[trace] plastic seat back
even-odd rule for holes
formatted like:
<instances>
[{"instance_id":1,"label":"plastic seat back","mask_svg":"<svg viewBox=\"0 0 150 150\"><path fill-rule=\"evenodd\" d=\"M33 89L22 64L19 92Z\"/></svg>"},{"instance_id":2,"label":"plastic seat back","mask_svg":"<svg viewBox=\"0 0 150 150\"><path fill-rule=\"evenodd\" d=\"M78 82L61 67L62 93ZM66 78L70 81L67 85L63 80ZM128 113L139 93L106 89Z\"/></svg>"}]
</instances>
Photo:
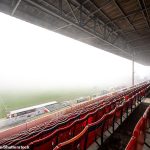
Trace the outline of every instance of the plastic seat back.
<instances>
[{"instance_id":1,"label":"plastic seat back","mask_svg":"<svg viewBox=\"0 0 150 150\"><path fill-rule=\"evenodd\" d=\"M120 125L122 123L122 119L123 111L123 105L120 105L116 107L115 116L115 120L116 122L119 118L120 120Z\"/></svg>"},{"instance_id":2,"label":"plastic seat back","mask_svg":"<svg viewBox=\"0 0 150 150\"><path fill-rule=\"evenodd\" d=\"M110 128L108 127L113 127L114 129L114 121L115 113L116 109L112 110L110 113L106 114L105 120L104 131L104 132Z\"/></svg>"},{"instance_id":3,"label":"plastic seat back","mask_svg":"<svg viewBox=\"0 0 150 150\"><path fill-rule=\"evenodd\" d=\"M75 136L81 132L85 127L87 124L87 122L89 115L88 113L84 118L77 120L77 122L76 122L73 135Z\"/></svg>"},{"instance_id":4,"label":"plastic seat back","mask_svg":"<svg viewBox=\"0 0 150 150\"><path fill-rule=\"evenodd\" d=\"M96 116L96 121L102 118L106 112L105 107L107 106L103 106L99 108Z\"/></svg>"},{"instance_id":5,"label":"plastic seat back","mask_svg":"<svg viewBox=\"0 0 150 150\"><path fill-rule=\"evenodd\" d=\"M87 136L88 126L86 126L82 132L73 138L65 142L59 144L53 149L56 150L78 150L76 149L85 150L86 148L86 142Z\"/></svg>"},{"instance_id":6,"label":"plastic seat back","mask_svg":"<svg viewBox=\"0 0 150 150\"><path fill-rule=\"evenodd\" d=\"M106 115L105 114L102 118L95 122L90 124L89 125L87 139L86 148L87 148L99 137L101 137L101 140L103 140L103 129L105 121L105 119Z\"/></svg>"},{"instance_id":7,"label":"plastic seat back","mask_svg":"<svg viewBox=\"0 0 150 150\"><path fill-rule=\"evenodd\" d=\"M149 106L144 113L143 116L145 118L146 122L146 129L149 129L150 127L150 106Z\"/></svg>"},{"instance_id":8,"label":"plastic seat back","mask_svg":"<svg viewBox=\"0 0 150 150\"><path fill-rule=\"evenodd\" d=\"M30 149L35 150L47 150L45 149L53 150L53 149L57 144L57 135L59 131L60 130L57 130L50 135L44 138L34 141L29 144Z\"/></svg>"},{"instance_id":9,"label":"plastic seat back","mask_svg":"<svg viewBox=\"0 0 150 150\"><path fill-rule=\"evenodd\" d=\"M133 136L136 137L137 143L137 147L140 147L138 149L142 148L144 146L145 136L146 126L146 122L145 118L141 117L137 124L136 125L133 132Z\"/></svg>"},{"instance_id":10,"label":"plastic seat back","mask_svg":"<svg viewBox=\"0 0 150 150\"><path fill-rule=\"evenodd\" d=\"M136 148L137 146L135 145L137 145L136 141L137 143L136 138L137 137L132 136L125 149L126 150L137 150Z\"/></svg>"},{"instance_id":11,"label":"plastic seat back","mask_svg":"<svg viewBox=\"0 0 150 150\"><path fill-rule=\"evenodd\" d=\"M66 127L60 129L58 132L57 137L58 135L57 144L60 143L61 143L70 139L74 136L74 131L75 125L77 121L77 120L73 122L73 123Z\"/></svg>"}]
</instances>

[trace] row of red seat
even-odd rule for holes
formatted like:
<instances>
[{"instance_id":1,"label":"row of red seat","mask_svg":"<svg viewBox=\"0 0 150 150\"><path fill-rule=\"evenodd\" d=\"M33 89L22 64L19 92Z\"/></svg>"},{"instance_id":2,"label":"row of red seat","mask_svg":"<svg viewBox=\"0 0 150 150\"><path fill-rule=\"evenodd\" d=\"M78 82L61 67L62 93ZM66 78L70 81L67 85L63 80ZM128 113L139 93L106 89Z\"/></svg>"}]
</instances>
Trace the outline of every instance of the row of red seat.
<instances>
[{"instance_id":1,"label":"row of red seat","mask_svg":"<svg viewBox=\"0 0 150 150\"><path fill-rule=\"evenodd\" d=\"M27 137L24 135L23 133L23 137ZM38 130L33 130L36 131L38 132ZM15 140L14 136L13 139ZM39 129L41 129L40 126ZM7 142L9 141L8 139ZM31 133L30 135L32 135ZM61 120L60 119L60 121L61 121ZM34 133L35 133L35 132L34 131Z\"/></svg>"},{"instance_id":2,"label":"row of red seat","mask_svg":"<svg viewBox=\"0 0 150 150\"><path fill-rule=\"evenodd\" d=\"M52 122L51 124L47 124L45 127L40 130L39 130L35 133L34 131L33 134L35 135L31 136L30 134L22 137L18 137L20 138L17 140L16 139L14 140L10 143L7 145L13 145L17 143L18 140L19 142L24 139L27 141L28 139L30 142L31 138L32 140L36 138L36 139L41 138L45 136L49 133L50 133L55 130L59 128L70 124L75 120L79 118L81 118L85 116L88 112L93 110L96 109L96 108L95 104L94 106L91 106L85 109L80 114L76 113L73 113L72 116L68 117L67 120L59 120L59 122L55 121L57 122ZM100 102L98 106L97 104L97 107L100 105Z\"/></svg>"},{"instance_id":3,"label":"row of red seat","mask_svg":"<svg viewBox=\"0 0 150 150\"><path fill-rule=\"evenodd\" d=\"M56 118L50 121L45 122L45 123L35 127L31 129L26 131L27 132L23 132L19 134L5 139L0 141L0 144L8 144L10 140L11 141L14 140L14 141L21 138L22 137L26 137L34 135L39 132L40 132L41 129L43 129L43 130L50 126L54 126L54 124L58 124L64 122L69 119L78 114L81 110L82 109L77 108L79 109L71 113L58 118ZM97 98L97 102L102 100L102 98L101 96L98 100ZM89 106L88 104L88 108L92 107L93 105L94 104L90 104ZM83 110L85 109L86 111L87 109L87 107L85 107ZM104 97L106 97L105 95Z\"/></svg>"},{"instance_id":4,"label":"row of red seat","mask_svg":"<svg viewBox=\"0 0 150 150\"><path fill-rule=\"evenodd\" d=\"M87 125L96 121L100 118L106 113L112 110L113 108L110 104L109 102L108 104L99 108L98 108L93 112L88 113L84 118L76 120L70 125L56 130L51 134L50 134L44 138L35 141L29 144L31 146L29 147L34 147L34 149L49 149L53 149L58 143L63 142L75 136L81 132L84 128Z\"/></svg>"},{"instance_id":5,"label":"row of red seat","mask_svg":"<svg viewBox=\"0 0 150 150\"><path fill-rule=\"evenodd\" d=\"M114 132L114 117L116 121L119 117L120 120L120 123L122 123L123 112L127 114L128 117L129 110L130 108L131 112L132 112L138 98L140 94L139 94L132 96L130 99L125 102L124 103L124 104L117 107L116 108L117 104L118 101L120 105L120 101L117 100L112 102L109 104L103 106L105 111L108 106L112 108L107 110L109 111L108 112L114 108L115 108L113 111L107 114L107 112L103 111L100 111L103 109L99 108L94 112L89 114L92 114L91 119L91 121L88 120L90 115L88 114L85 120L79 119L77 122L79 121L80 122L81 120L81 124L78 125L80 126L74 127L76 126L76 121L72 124L71 125L64 128L61 128L52 133L47 136L43 138L30 143L29 146L33 149L53 149L56 145L57 144L66 141L66 140L71 138L76 135L74 132L79 133L79 135L85 125L90 125L90 123L95 123L99 121L101 117L105 114L108 116L104 117L105 126L102 127L104 131L106 130L112 125ZM101 112L101 114L99 117L98 113ZM103 139L103 136L100 137ZM88 142L88 146L90 145ZM97 124L96 126L98 126ZM93 140L92 141L93 143Z\"/></svg>"},{"instance_id":6,"label":"row of red seat","mask_svg":"<svg viewBox=\"0 0 150 150\"><path fill-rule=\"evenodd\" d=\"M127 117L130 109L131 113L133 110L134 107L135 109L137 95L135 94L125 102L122 105L116 106L116 108L109 113L104 115L104 116L97 121L93 123L87 125L82 132L73 138L64 142L58 144L54 149L55 150L67 150L65 149L78 150L76 149L84 150L88 148L93 142L95 142L99 145L100 145L97 141L97 140L100 136L101 140L101 147L103 143L103 136L105 131L108 130L111 126L113 130L112 130L114 133L114 125L117 120L120 119L120 125L122 122L122 118L125 113ZM31 146L30 144L31 148L34 148L36 147L32 147L32 143Z\"/></svg>"},{"instance_id":7,"label":"row of red seat","mask_svg":"<svg viewBox=\"0 0 150 150\"><path fill-rule=\"evenodd\" d=\"M91 108L89 108L83 111L80 114L73 118L71 118L64 122L62 122L59 124L57 124L51 128L49 128L45 130L43 130L36 135L31 137L28 139L23 140L18 143L17 144L17 145L20 144L22 145L27 144L27 143L32 141L35 140L43 138L49 135L57 129L59 129L69 125L73 122L79 119L81 122L86 119L90 121L92 121L92 116L94 115L93 112L94 112L98 109L102 107L105 104L100 104ZM109 111L111 105L110 104L106 105L108 106L106 109L106 111Z\"/></svg>"},{"instance_id":8,"label":"row of red seat","mask_svg":"<svg viewBox=\"0 0 150 150\"><path fill-rule=\"evenodd\" d=\"M26 137L28 133L29 135L28 136L32 136L32 133L35 134L34 132L37 131L37 133L39 128L39 131L42 127L42 129L46 126L48 125L46 124L54 124L52 123L57 121L55 119L53 122L53 120L49 123L47 122L41 126L38 126L29 130L27 131L29 132L23 132L17 136L11 136L13 137L5 140L6 142L7 140L6 144L7 142L8 144L9 140L13 139L14 140L21 137L22 135L22 137ZM64 119L68 117L66 116L64 117L59 118L60 122L62 120L66 120ZM99 98L91 101L89 101L93 103L95 101L100 100ZM105 96L101 97L101 99L104 98L108 97L109 96Z\"/></svg>"},{"instance_id":9,"label":"row of red seat","mask_svg":"<svg viewBox=\"0 0 150 150\"><path fill-rule=\"evenodd\" d=\"M104 101L99 100L97 99L94 104L92 104L88 106L83 107L83 109L81 110L77 110L70 115L70 117L68 114L68 117L65 122L63 119L60 119L58 123L58 120L44 124L46 125L42 127L44 128L38 127L40 128L34 128L34 132L27 132L30 134L23 134L12 140L13 139L8 140L1 144L13 145L15 144L19 144L23 143L26 144L31 141L34 140L36 140L40 138L43 138L49 135L55 130L61 128L70 124L75 120L79 119L84 118L85 114L87 114L93 110L93 112L98 108L102 107L102 103L106 102L110 100L114 100L112 99L117 98L124 96L124 95L128 95L128 97L130 97L137 92L139 92L141 89L146 87L146 85L143 85L141 86L119 94L118 95ZM139 96L142 94L138 94ZM80 111L80 115L79 113ZM85 110L87 111L84 111ZM54 128L51 128L52 127Z\"/></svg>"},{"instance_id":10,"label":"row of red seat","mask_svg":"<svg viewBox=\"0 0 150 150\"><path fill-rule=\"evenodd\" d=\"M25 133L18 135L20 136L13 137L9 139L6 139L5 144L11 143L9 144L15 144L16 141L17 143L17 138L18 138L20 142L21 137L24 138L28 138L30 136L36 135L34 134L41 132L39 130L43 129L43 130L47 127L54 126L54 124L59 124L60 121L62 124L62 119L64 122L66 118L67 121L68 118L73 117L74 114L75 116L75 113L80 113L78 112L82 110L80 108L79 110L75 110L77 111L73 113L69 116L67 116L63 117L58 119L60 120L56 119L58 120L54 120L48 123L45 123L43 127L41 126L37 127L39 128L34 128L32 133L32 130L30 130L30 132ZM96 99L96 100L95 102L96 106L99 101L102 102L101 99L100 97L100 99ZM84 108L83 109L83 110L87 110L87 107L86 107ZM91 104L92 107L94 104ZM90 107L90 105L87 106Z\"/></svg>"},{"instance_id":11,"label":"row of red seat","mask_svg":"<svg viewBox=\"0 0 150 150\"><path fill-rule=\"evenodd\" d=\"M143 150L144 144L150 149L150 145L147 143L146 143L145 139L146 141L146 134L150 134L150 133L147 132L148 129L150 129L150 105L146 110L144 114L140 119L136 125L133 132L132 136L127 146L126 145L126 150Z\"/></svg>"}]
</instances>

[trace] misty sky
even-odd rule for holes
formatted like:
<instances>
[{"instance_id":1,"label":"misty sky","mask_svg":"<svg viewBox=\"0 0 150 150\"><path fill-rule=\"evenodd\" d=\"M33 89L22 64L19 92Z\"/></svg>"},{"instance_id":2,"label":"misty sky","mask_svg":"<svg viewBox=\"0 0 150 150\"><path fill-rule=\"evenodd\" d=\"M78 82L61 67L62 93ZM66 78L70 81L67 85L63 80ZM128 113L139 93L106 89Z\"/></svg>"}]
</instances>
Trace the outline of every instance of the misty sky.
<instances>
[{"instance_id":1,"label":"misty sky","mask_svg":"<svg viewBox=\"0 0 150 150\"><path fill-rule=\"evenodd\" d=\"M1 43L0 46L0 89L29 89L27 90L36 89L40 90L45 89L59 88L82 87L88 87L108 85L114 85L120 82L120 83L124 84L127 82L131 82L131 61L128 60L88 45L69 38L34 25L28 23L12 17L0 13L0 39ZM142 78L146 77L150 72L150 68L142 66L143 65L136 64L135 74Z\"/></svg>"}]
</instances>

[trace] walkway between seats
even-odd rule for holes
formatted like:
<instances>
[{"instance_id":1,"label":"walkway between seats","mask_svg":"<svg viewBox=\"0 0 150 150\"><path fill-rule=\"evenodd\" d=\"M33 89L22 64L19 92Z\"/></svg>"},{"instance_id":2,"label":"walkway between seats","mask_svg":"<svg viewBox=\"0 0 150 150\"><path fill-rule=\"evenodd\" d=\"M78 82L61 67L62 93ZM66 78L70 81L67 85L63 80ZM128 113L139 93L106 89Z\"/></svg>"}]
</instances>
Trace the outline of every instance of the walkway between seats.
<instances>
[{"instance_id":1,"label":"walkway between seats","mask_svg":"<svg viewBox=\"0 0 150 150\"><path fill-rule=\"evenodd\" d=\"M114 133L114 134L109 137L105 142L103 148L103 150L124 150L126 146L132 135L133 130L136 124L145 111L146 109L150 104L150 98L146 98L134 111L123 123L120 127L118 127Z\"/></svg>"}]
</instances>

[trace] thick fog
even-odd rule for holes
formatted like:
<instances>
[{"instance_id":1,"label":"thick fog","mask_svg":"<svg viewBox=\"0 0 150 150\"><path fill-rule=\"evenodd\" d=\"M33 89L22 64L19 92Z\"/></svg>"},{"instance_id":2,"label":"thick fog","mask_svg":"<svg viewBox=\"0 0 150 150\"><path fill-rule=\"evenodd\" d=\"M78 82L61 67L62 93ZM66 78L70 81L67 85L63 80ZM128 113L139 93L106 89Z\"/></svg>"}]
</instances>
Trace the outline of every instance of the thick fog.
<instances>
[{"instance_id":1,"label":"thick fog","mask_svg":"<svg viewBox=\"0 0 150 150\"><path fill-rule=\"evenodd\" d=\"M28 23L0 13L0 39L1 43L0 48L0 90L41 90L63 88L82 88L87 87L91 88L96 86L99 87L113 86L124 85L131 85L132 73L132 62L128 60L118 56L108 53L104 51L69 38L34 25ZM148 79L150 75L150 68L135 63L135 81L138 82Z\"/></svg>"}]
</instances>

